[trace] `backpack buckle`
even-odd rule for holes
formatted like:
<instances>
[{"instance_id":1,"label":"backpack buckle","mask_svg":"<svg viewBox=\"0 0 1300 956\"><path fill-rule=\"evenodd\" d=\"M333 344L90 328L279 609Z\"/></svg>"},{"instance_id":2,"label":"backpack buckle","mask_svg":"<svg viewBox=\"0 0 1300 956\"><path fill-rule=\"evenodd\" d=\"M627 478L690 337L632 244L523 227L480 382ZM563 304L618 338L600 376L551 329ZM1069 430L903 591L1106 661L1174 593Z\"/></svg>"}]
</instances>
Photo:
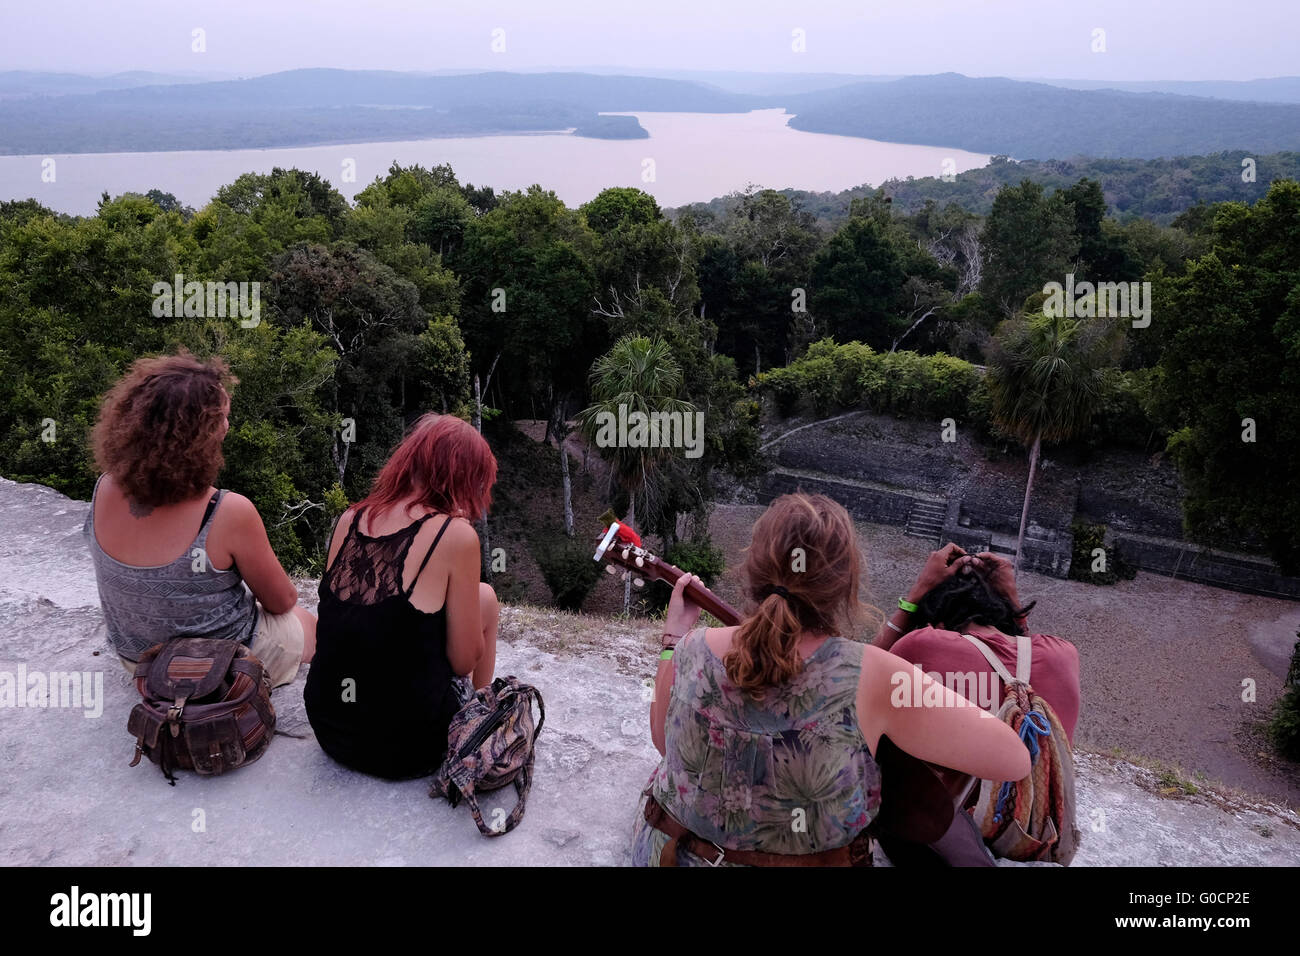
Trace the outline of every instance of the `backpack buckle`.
<instances>
[{"instance_id":1,"label":"backpack buckle","mask_svg":"<svg viewBox=\"0 0 1300 956\"><path fill-rule=\"evenodd\" d=\"M178 737L180 732L179 722L181 718L183 710L188 697L178 697L168 710L166 716L166 721L173 737Z\"/></svg>"},{"instance_id":2,"label":"backpack buckle","mask_svg":"<svg viewBox=\"0 0 1300 956\"><path fill-rule=\"evenodd\" d=\"M705 862L712 867L717 867L723 863L725 858L725 850L721 847L711 841L708 841L711 846L717 851L717 856L714 860L710 861L706 859Z\"/></svg>"}]
</instances>

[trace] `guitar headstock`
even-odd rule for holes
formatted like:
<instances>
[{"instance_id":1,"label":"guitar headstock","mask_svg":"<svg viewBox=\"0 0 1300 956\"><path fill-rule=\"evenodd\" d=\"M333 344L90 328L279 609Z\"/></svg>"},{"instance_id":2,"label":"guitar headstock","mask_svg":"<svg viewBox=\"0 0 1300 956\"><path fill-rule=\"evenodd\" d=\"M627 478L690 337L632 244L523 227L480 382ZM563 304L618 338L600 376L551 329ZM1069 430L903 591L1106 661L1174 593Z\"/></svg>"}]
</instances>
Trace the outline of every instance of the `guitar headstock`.
<instances>
[{"instance_id":1,"label":"guitar headstock","mask_svg":"<svg viewBox=\"0 0 1300 956\"><path fill-rule=\"evenodd\" d=\"M657 556L643 546L640 536L630 526L612 520L601 537L593 559L598 562L604 559L610 562L606 567L608 573L617 573L616 565L625 567L624 578L632 574L634 586L640 587L644 585L646 576L652 579L662 577L660 570L662 566Z\"/></svg>"},{"instance_id":2,"label":"guitar headstock","mask_svg":"<svg viewBox=\"0 0 1300 956\"><path fill-rule=\"evenodd\" d=\"M617 573L617 566L622 566L624 580L630 578L634 586L642 587L646 580L661 580L673 587L685 573L670 563L661 559L644 546L639 535L630 527L616 520L613 514L602 516L609 523L601 535L594 557L595 561L607 560L606 570L612 574ZM697 580L692 580L685 585L689 598L727 627L741 621L740 613Z\"/></svg>"}]
</instances>

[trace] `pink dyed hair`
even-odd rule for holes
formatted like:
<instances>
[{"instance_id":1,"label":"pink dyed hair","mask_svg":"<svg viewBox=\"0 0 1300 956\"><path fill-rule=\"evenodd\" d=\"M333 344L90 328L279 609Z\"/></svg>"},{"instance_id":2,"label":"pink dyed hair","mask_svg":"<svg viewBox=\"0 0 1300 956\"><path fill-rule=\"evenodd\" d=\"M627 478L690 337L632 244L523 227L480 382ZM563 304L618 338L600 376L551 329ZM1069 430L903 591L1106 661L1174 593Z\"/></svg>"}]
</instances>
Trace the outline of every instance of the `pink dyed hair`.
<instances>
[{"instance_id":1,"label":"pink dyed hair","mask_svg":"<svg viewBox=\"0 0 1300 956\"><path fill-rule=\"evenodd\" d=\"M393 452L375 479L368 495L357 505L371 508L376 516L382 515L404 499L413 498L445 514L461 514L473 522L485 515L491 503L491 489L497 475L497 462L486 441L470 424L454 416L430 413L421 417Z\"/></svg>"}]
</instances>

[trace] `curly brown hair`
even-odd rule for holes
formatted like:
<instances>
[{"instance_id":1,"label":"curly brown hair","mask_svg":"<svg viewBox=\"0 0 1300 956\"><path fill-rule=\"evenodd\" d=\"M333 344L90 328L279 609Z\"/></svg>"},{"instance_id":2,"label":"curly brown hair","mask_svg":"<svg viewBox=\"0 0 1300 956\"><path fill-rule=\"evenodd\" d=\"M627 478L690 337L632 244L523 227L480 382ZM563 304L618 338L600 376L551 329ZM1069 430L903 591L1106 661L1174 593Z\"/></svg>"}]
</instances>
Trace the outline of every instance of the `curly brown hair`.
<instances>
[{"instance_id":1,"label":"curly brown hair","mask_svg":"<svg viewBox=\"0 0 1300 956\"><path fill-rule=\"evenodd\" d=\"M177 354L137 359L104 398L92 436L95 460L101 472L109 474L131 501L151 508L195 498L213 484L224 463L222 452L227 392L237 381L222 360L215 357L202 362L183 348Z\"/></svg>"}]
</instances>

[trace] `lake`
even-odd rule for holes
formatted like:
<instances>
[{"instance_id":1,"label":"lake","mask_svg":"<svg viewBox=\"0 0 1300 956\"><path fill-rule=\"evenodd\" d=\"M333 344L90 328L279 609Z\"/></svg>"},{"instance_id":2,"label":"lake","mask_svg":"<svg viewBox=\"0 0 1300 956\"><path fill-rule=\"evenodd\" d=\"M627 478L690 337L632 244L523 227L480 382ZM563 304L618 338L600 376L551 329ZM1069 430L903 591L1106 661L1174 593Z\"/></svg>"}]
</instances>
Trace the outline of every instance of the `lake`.
<instances>
[{"instance_id":1,"label":"lake","mask_svg":"<svg viewBox=\"0 0 1300 956\"><path fill-rule=\"evenodd\" d=\"M246 172L268 172L275 166L300 168L320 173L350 199L396 160L404 165L450 163L461 182L516 190L537 183L555 191L566 204L576 207L610 186L636 186L654 195L664 207L709 200L754 183L764 187L835 191L896 177L941 175L946 159L954 173L986 165L990 156L940 147L900 144L789 129L789 115L779 108L739 114L635 113L650 139L604 140L573 136L568 131L270 149L117 153L40 156L0 156L0 200L34 198L57 211L92 215L102 192L164 190L197 209L206 204L218 188ZM53 158L54 182L42 180L43 163ZM356 178L344 181L350 162Z\"/></svg>"}]
</instances>

